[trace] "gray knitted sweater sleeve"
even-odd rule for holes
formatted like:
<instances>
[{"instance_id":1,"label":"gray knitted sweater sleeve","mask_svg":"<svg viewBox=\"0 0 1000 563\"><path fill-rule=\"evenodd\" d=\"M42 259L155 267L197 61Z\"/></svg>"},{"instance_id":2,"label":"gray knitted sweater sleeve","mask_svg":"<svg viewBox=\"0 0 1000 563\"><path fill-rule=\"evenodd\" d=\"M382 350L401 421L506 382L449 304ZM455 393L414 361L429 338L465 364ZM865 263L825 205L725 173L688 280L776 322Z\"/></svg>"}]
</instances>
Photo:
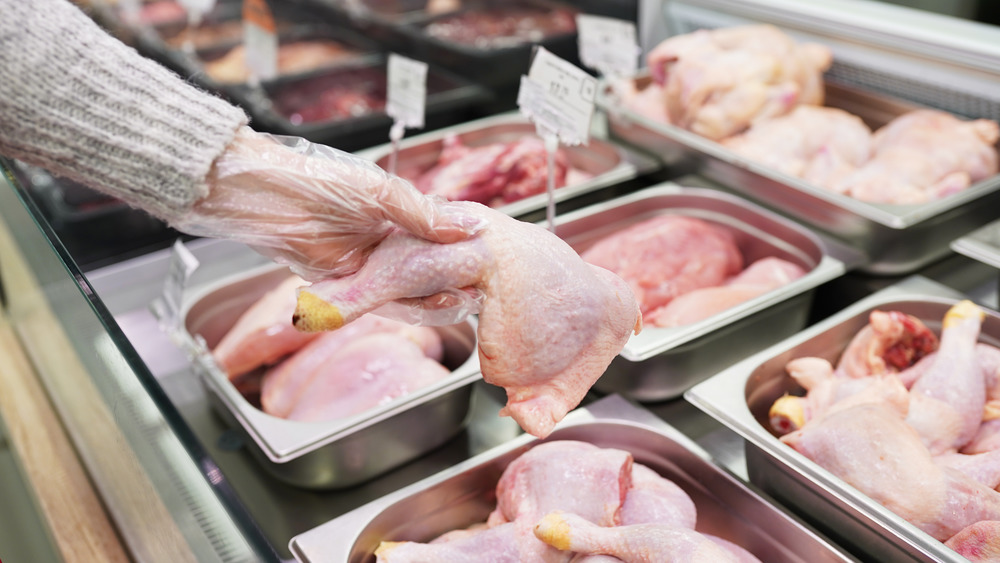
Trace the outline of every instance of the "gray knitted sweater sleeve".
<instances>
[{"instance_id":1,"label":"gray knitted sweater sleeve","mask_svg":"<svg viewBox=\"0 0 1000 563\"><path fill-rule=\"evenodd\" d=\"M0 154L34 164L112 195L161 217L175 217L208 192L205 178L211 166L247 119L243 111L216 97L199 90L165 68L143 56L106 33L68 0L0 0Z\"/></svg>"}]
</instances>

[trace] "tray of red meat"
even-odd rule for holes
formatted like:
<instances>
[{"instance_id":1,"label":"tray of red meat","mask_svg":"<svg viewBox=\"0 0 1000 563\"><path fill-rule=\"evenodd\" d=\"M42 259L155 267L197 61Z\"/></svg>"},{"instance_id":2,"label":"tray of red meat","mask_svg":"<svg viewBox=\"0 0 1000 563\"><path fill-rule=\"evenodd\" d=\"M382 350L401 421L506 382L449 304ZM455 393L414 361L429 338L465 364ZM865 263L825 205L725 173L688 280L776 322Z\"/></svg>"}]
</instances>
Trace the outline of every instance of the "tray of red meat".
<instances>
[{"instance_id":1,"label":"tray of red meat","mask_svg":"<svg viewBox=\"0 0 1000 563\"><path fill-rule=\"evenodd\" d=\"M716 29L700 29L668 38L648 53L646 72L616 87L617 94L598 101L609 112L611 137L649 149L669 162L697 162L697 173L837 237L869 255L862 269L875 274L909 273L949 253L948 242L995 218L989 210L1000 204L999 145L1000 129L992 117L997 113L970 94L949 90L932 97L943 85L910 80L909 87L888 93L854 81L872 71L864 67L886 55L874 47L862 54L819 32L815 42L790 37L812 37L808 30L751 23ZM974 82L954 65L954 84ZM882 78L879 83L890 84L899 77ZM914 62L900 61L899 70ZM940 62L921 60L928 67ZM782 72L760 72L773 67Z\"/></svg>"},{"instance_id":2,"label":"tray of red meat","mask_svg":"<svg viewBox=\"0 0 1000 563\"><path fill-rule=\"evenodd\" d=\"M362 482L421 455L447 441L465 427L472 383L481 378L477 356L475 327L472 321L443 327L416 327L373 315L363 317L342 330L324 333L302 333L291 325L298 287L309 285L283 268L269 268L238 274L197 291L185 311L183 336L192 343L203 342L205 350L195 362L218 412L247 438L250 449L267 470L283 481L306 488L342 488Z\"/></svg>"},{"instance_id":3,"label":"tray of red meat","mask_svg":"<svg viewBox=\"0 0 1000 563\"><path fill-rule=\"evenodd\" d=\"M556 232L589 262L615 272L627 282L637 297L643 314L643 331L633 336L594 387L640 400L661 400L680 396L686 389L738 360L800 330L806 324L815 288L843 274L845 263L831 255L826 243L808 229L737 196L715 190L691 188L665 183L556 217Z\"/></svg>"},{"instance_id":4,"label":"tray of red meat","mask_svg":"<svg viewBox=\"0 0 1000 563\"><path fill-rule=\"evenodd\" d=\"M240 98L254 119L255 126L268 132L296 136L351 152L388 141L392 121L384 111L386 98L386 64L384 56L303 77L280 80L264 85L263 93L245 88L233 93ZM479 103L490 97L482 88L432 66L428 72L425 122L427 129L434 129L464 121L471 117Z\"/></svg>"},{"instance_id":5,"label":"tray of red meat","mask_svg":"<svg viewBox=\"0 0 1000 563\"><path fill-rule=\"evenodd\" d=\"M547 154L534 126L518 113L508 113L480 119L402 140L397 157L396 174L411 181L422 192L454 200L477 201L512 216L519 216L545 208L547 201ZM587 146L561 147L555 160L555 201L561 201L623 182L658 169L657 160L599 138L592 138ZM388 170L392 149L389 143L356 153L373 161Z\"/></svg>"},{"instance_id":6,"label":"tray of red meat","mask_svg":"<svg viewBox=\"0 0 1000 563\"><path fill-rule=\"evenodd\" d=\"M1000 476L997 472L1000 441L996 414L1000 391L996 372L1000 362L1000 314L963 299L962 294L916 275L861 300L799 334L762 351L692 388L684 397L746 438L749 480L826 532L836 542L876 561L985 561L1000 548Z\"/></svg>"},{"instance_id":7,"label":"tray of red meat","mask_svg":"<svg viewBox=\"0 0 1000 563\"><path fill-rule=\"evenodd\" d=\"M695 444L657 417L617 396L608 396L570 414L549 438L542 442L525 435L294 537L289 544L297 560L315 562L489 561L496 563L535 561L570 561L607 561L818 562L851 561L843 552L711 462L710 458Z\"/></svg>"}]
</instances>

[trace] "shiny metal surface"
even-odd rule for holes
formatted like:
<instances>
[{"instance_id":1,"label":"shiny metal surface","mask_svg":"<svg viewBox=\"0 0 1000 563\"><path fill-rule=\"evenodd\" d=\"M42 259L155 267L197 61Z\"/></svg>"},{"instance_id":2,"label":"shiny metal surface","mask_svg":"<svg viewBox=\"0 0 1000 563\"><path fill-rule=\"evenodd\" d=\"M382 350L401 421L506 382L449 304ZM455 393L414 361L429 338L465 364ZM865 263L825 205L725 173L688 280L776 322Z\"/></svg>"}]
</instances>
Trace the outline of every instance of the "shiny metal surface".
<instances>
[{"instance_id":1,"label":"shiny metal surface","mask_svg":"<svg viewBox=\"0 0 1000 563\"><path fill-rule=\"evenodd\" d=\"M793 337L750 357L689 390L685 395L686 399L745 438L747 471L750 481L801 515L839 544L857 553L863 553L878 561L966 561L958 554L781 442L766 426L768 408L785 392L802 394L802 390L784 371L785 364L794 357L819 356L835 361L850 340L868 321L872 309L898 310L918 317L938 333L942 318L949 307L963 297L961 293L916 275L863 299ZM1000 343L1000 314L988 310L980 340L995 345Z\"/></svg>"},{"instance_id":2,"label":"shiny metal surface","mask_svg":"<svg viewBox=\"0 0 1000 563\"><path fill-rule=\"evenodd\" d=\"M208 354L199 354L194 363L218 411L231 425L244 433L251 451L264 467L278 478L295 485L312 488L340 488L357 484L424 454L455 436L464 426L468 414L472 383L480 379L474 321L434 329L441 335L445 353L442 363L453 371L450 377L395 400L343 419L308 423L282 419L265 413L239 392ZM209 350L213 348L247 308L290 274L286 268L268 267L231 276L194 292L184 316L184 336L193 343L196 336L203 338Z\"/></svg>"},{"instance_id":3,"label":"shiny metal surface","mask_svg":"<svg viewBox=\"0 0 1000 563\"><path fill-rule=\"evenodd\" d=\"M413 176L413 171L424 172L436 164L442 149L443 139L450 135L457 135L464 144L471 146L513 141L536 133L535 126L519 113L513 112L485 118L415 136L401 141L396 170L405 177ZM555 190L554 198L557 202L605 188L653 171L660 167L659 161L595 135L587 146L561 147L567 153L571 166L593 175L589 180ZM515 217L546 208L548 194L538 194L497 207L498 211ZM356 154L374 161L383 169L387 169L392 144L386 144L360 151Z\"/></svg>"},{"instance_id":4,"label":"shiny metal surface","mask_svg":"<svg viewBox=\"0 0 1000 563\"><path fill-rule=\"evenodd\" d=\"M660 400L677 397L692 385L751 353L791 335L806 325L813 289L845 273L844 263L828 254L823 241L808 230L795 223L737 196L709 189L683 187L672 183L665 183L563 215L556 220L556 233L581 253L602 237L644 220L664 214L676 214L700 218L725 227L733 233L747 264L767 256L783 258L800 266L808 273L802 278L701 321L686 326L670 328L644 327L640 334L633 335L595 387L603 392L613 392L639 400Z\"/></svg>"},{"instance_id":5,"label":"shiny metal surface","mask_svg":"<svg viewBox=\"0 0 1000 563\"><path fill-rule=\"evenodd\" d=\"M965 236L952 241L950 248L956 252L996 268L1000 268L1000 220L998 220L979 228Z\"/></svg>"},{"instance_id":6,"label":"shiny metal surface","mask_svg":"<svg viewBox=\"0 0 1000 563\"><path fill-rule=\"evenodd\" d=\"M610 396L570 413L547 440L581 440L603 447L619 448L631 452L637 462L647 465L685 489L695 503L698 513L698 530L726 538L747 548L764 562L817 562L850 561L849 557L726 472L718 468L699 446L649 412L617 396ZM447 531L484 521L495 505L495 486L506 465L538 441L529 436L521 436L491 450L368 504L291 539L290 546L293 553L302 563L339 562L358 563L372 561L372 553L381 540L427 541Z\"/></svg>"},{"instance_id":7,"label":"shiny metal surface","mask_svg":"<svg viewBox=\"0 0 1000 563\"><path fill-rule=\"evenodd\" d=\"M653 121L627 109L609 107L608 97L604 96L597 101L608 114L610 137L658 154L669 166L683 162L696 168L696 173L719 183L727 189L750 197L803 223L831 234L862 251L868 257L861 269L869 273L895 275L909 273L947 254L949 242L996 218L996 209L1000 202L1000 175L977 183L967 189L939 200L920 205L892 205L867 203L820 187L770 169L731 151L719 144L674 126ZM858 115L872 127L878 127L918 105L828 81L826 104ZM650 81L648 75L636 79L636 86L642 88Z\"/></svg>"}]
</instances>

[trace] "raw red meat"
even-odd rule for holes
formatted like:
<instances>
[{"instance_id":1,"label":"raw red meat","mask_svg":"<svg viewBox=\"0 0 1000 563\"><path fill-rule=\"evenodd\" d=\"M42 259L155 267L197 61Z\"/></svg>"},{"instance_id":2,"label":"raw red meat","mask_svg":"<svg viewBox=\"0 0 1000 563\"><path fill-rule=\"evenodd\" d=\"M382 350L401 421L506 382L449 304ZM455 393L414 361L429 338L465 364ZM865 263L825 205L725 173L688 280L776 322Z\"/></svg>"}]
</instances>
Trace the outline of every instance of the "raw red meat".
<instances>
[{"instance_id":1,"label":"raw red meat","mask_svg":"<svg viewBox=\"0 0 1000 563\"><path fill-rule=\"evenodd\" d=\"M576 32L575 10L567 8L550 9L530 6L508 6L481 10L472 10L438 20L428 25L425 30L428 35L443 40L484 49L493 49L541 41L548 37Z\"/></svg>"},{"instance_id":2,"label":"raw red meat","mask_svg":"<svg viewBox=\"0 0 1000 563\"><path fill-rule=\"evenodd\" d=\"M534 136L527 136L513 142L500 142L472 147L463 144L456 134L444 138L444 145L437 165L414 179L414 185L423 193L439 195L450 200L474 201L492 206L525 198L545 191L547 186L547 154L542 140ZM570 167L567 155L562 151L557 151L555 161L555 188L565 187L567 174Z\"/></svg>"},{"instance_id":3,"label":"raw red meat","mask_svg":"<svg viewBox=\"0 0 1000 563\"><path fill-rule=\"evenodd\" d=\"M634 225L604 238L582 253L582 257L588 262L612 271L624 278L636 295L644 315L665 305L678 296L696 289L720 285L743 269L743 258L732 234L724 228L696 218L677 215L662 215Z\"/></svg>"}]
</instances>

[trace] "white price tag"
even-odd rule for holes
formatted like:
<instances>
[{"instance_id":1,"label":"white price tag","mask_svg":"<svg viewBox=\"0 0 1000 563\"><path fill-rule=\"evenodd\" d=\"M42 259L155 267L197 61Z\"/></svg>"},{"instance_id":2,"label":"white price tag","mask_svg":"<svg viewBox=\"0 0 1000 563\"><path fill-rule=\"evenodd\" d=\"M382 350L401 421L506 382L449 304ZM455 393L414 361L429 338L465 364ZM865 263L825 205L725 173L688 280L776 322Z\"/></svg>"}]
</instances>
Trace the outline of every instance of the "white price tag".
<instances>
[{"instance_id":1,"label":"white price tag","mask_svg":"<svg viewBox=\"0 0 1000 563\"><path fill-rule=\"evenodd\" d=\"M424 127L426 96L426 82L428 67L426 63L391 53L388 59L387 94L386 113L395 120L410 128L420 128Z\"/></svg>"},{"instance_id":2,"label":"white price tag","mask_svg":"<svg viewBox=\"0 0 1000 563\"><path fill-rule=\"evenodd\" d=\"M265 0L243 0L244 45L246 50L246 63L251 75L251 81L271 80L277 76L277 65L278 41L274 19Z\"/></svg>"},{"instance_id":3,"label":"white price tag","mask_svg":"<svg viewBox=\"0 0 1000 563\"><path fill-rule=\"evenodd\" d=\"M199 265L198 260L181 241L177 239L172 248L171 257L161 299L155 304L161 327L171 333L180 328L184 293L190 278Z\"/></svg>"},{"instance_id":4,"label":"white price tag","mask_svg":"<svg viewBox=\"0 0 1000 563\"><path fill-rule=\"evenodd\" d=\"M584 14L577 14L577 21L580 62L606 76L632 77L638 72L638 61L641 50L638 44L635 24L624 20Z\"/></svg>"},{"instance_id":5,"label":"white price tag","mask_svg":"<svg viewBox=\"0 0 1000 563\"><path fill-rule=\"evenodd\" d=\"M197 23L203 19L204 15L209 13L214 7L216 3L216 0L179 0L179 2L185 9L188 15L189 21Z\"/></svg>"},{"instance_id":6,"label":"white price tag","mask_svg":"<svg viewBox=\"0 0 1000 563\"><path fill-rule=\"evenodd\" d=\"M522 76L517 102L522 114L529 118L541 129L556 135L563 144L570 146L588 143L597 84L596 80L584 71L539 46L526 77Z\"/></svg>"}]
</instances>

